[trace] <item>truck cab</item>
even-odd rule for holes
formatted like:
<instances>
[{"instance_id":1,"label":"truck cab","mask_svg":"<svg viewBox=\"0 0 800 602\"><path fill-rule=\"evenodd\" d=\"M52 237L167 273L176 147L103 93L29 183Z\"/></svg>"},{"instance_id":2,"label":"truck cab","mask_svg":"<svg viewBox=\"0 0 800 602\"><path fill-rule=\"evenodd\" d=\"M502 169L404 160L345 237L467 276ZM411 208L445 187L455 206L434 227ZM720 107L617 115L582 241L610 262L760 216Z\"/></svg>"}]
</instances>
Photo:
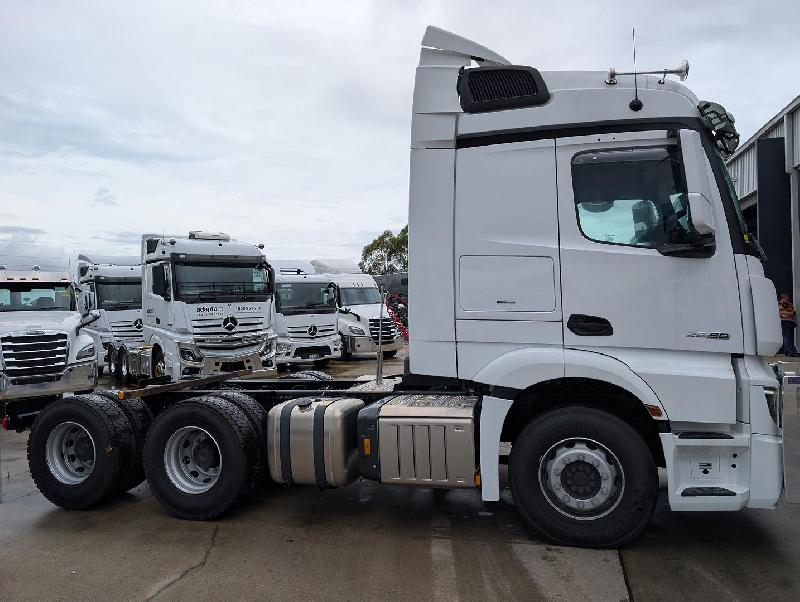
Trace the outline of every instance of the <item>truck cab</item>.
<instances>
[{"instance_id":1,"label":"truck cab","mask_svg":"<svg viewBox=\"0 0 800 602\"><path fill-rule=\"evenodd\" d=\"M276 344L273 319L274 275L259 246L231 239L228 234L193 231L187 236L142 235L142 274L143 340L149 349L150 371L153 376L169 375L173 380L188 376L243 369L274 368Z\"/></svg>"},{"instance_id":2,"label":"truck cab","mask_svg":"<svg viewBox=\"0 0 800 602\"><path fill-rule=\"evenodd\" d=\"M298 363L311 362L319 366L327 364L330 360L341 356L341 341L338 328L338 313L335 290L329 279L324 276L306 273L302 268L287 267L277 262L272 262L276 269L276 330L278 337L276 360L278 368Z\"/></svg>"},{"instance_id":3,"label":"truck cab","mask_svg":"<svg viewBox=\"0 0 800 602\"><path fill-rule=\"evenodd\" d=\"M403 346L403 340L385 308L382 295L374 278L367 274L348 274L336 273L324 275L334 284L339 311L339 331L342 342L342 356L344 360L355 354L375 354L382 348L385 357L394 357Z\"/></svg>"},{"instance_id":4,"label":"truck cab","mask_svg":"<svg viewBox=\"0 0 800 602\"><path fill-rule=\"evenodd\" d=\"M142 310L141 267L139 257L100 257L80 254L78 258L82 303L85 308L99 310L100 318L83 331L94 339L97 356L98 371L101 376L105 366L110 373L114 369L112 357L109 351L115 344L141 342L143 329Z\"/></svg>"},{"instance_id":5,"label":"truck cab","mask_svg":"<svg viewBox=\"0 0 800 602\"><path fill-rule=\"evenodd\" d=\"M758 243L747 230L723 160L739 143L732 117L718 104L701 100L668 73L685 79L689 67L634 74L607 72L548 72L512 63L492 50L431 26L423 40L414 93L411 148L409 292L416 302L410 306L410 372L465 381L486 392L481 409L480 459L484 500L497 499L497 449L501 441L511 445L511 478L530 521L568 541L598 534L631 495L620 478L623 461L609 430L586 423L587 407L635 428L655 466L667 469L669 503L674 510L727 510L775 506L783 486L779 382L764 360L782 345L774 285L765 277ZM594 490L559 479L565 467L597 479L617 478L615 485ZM543 444L541 424L564 437ZM590 457L602 470L580 463Z\"/></svg>"},{"instance_id":6,"label":"truck cab","mask_svg":"<svg viewBox=\"0 0 800 602\"><path fill-rule=\"evenodd\" d=\"M2 413L6 418L7 428L22 428L30 423L41 408L49 402L67 392L93 390L97 380L96 352L92 337L81 329L98 318L98 314L87 312L83 317L78 309L75 287L67 273L42 271L36 266L29 270L7 270L0 265L0 398L4 405Z\"/></svg>"}]
</instances>

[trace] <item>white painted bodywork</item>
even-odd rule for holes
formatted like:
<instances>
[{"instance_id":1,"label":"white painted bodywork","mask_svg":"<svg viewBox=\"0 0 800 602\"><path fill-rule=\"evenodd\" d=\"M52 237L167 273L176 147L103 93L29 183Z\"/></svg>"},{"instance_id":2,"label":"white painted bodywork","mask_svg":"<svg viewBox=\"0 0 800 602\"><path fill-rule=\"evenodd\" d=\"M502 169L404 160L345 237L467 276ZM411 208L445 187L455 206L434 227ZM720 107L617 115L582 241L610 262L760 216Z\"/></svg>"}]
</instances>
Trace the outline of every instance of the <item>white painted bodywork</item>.
<instances>
[{"instance_id":1,"label":"white painted bodywork","mask_svg":"<svg viewBox=\"0 0 800 602\"><path fill-rule=\"evenodd\" d=\"M207 239L145 233L142 238L142 271L143 337L145 345L160 348L163 353L166 373L175 381L188 373L205 374L219 371L224 363L242 363L255 369L273 367L277 336L274 331L274 308L272 299L265 301L218 301L187 302L176 299L174 289L167 300L153 292L153 267L163 263L172 272L171 259L184 257L188 261L197 261L204 256L215 260L224 257L238 258L230 261L265 261L262 251L253 244L227 239ZM182 358L180 352L182 348L191 350L198 359L190 360ZM234 318L238 325L230 332L225 329L224 322ZM154 249L148 253L147 240L156 240Z\"/></svg>"},{"instance_id":2,"label":"white painted bodywork","mask_svg":"<svg viewBox=\"0 0 800 602\"><path fill-rule=\"evenodd\" d=\"M96 309L100 311L101 317L83 330L95 341L97 363L100 367L107 364L108 348L113 345L141 342L143 325L141 303L136 307L130 307L123 309L110 309L98 306L98 288L107 280L114 282L126 281L132 283L137 282L141 288L141 267L139 257L120 257L106 256L100 257L82 255L78 256L79 270L85 274L80 276L81 300L85 310Z\"/></svg>"},{"instance_id":3,"label":"white painted bodywork","mask_svg":"<svg viewBox=\"0 0 800 602\"><path fill-rule=\"evenodd\" d=\"M277 364L286 364L328 360L340 357L342 344L338 326L338 308L331 311L297 310L290 312L281 312L276 300L276 311L275 329L278 337L276 359ZM283 268L281 272L276 273L276 299L282 284L301 283L316 284L323 288L331 282L326 276L305 273L302 268L296 268L293 275L288 268ZM272 262L273 267L279 268L280 264ZM313 354L309 356L309 350L313 350Z\"/></svg>"},{"instance_id":4,"label":"white painted bodywork","mask_svg":"<svg viewBox=\"0 0 800 602\"><path fill-rule=\"evenodd\" d=\"M339 292L338 299L339 308L338 321L338 327L342 340L342 353L365 354L377 353L379 347L377 332L374 327L374 323L382 317L384 321L382 348L384 352L397 351L403 347L403 340L396 328L389 318L385 308L381 309L381 303L359 304L347 304L343 302L340 289L361 288L379 290L372 275L360 273L328 273L324 275L336 286Z\"/></svg>"},{"instance_id":5,"label":"white painted bodywork","mask_svg":"<svg viewBox=\"0 0 800 602\"><path fill-rule=\"evenodd\" d=\"M69 392L91 389L97 384L97 367L94 352L88 350L93 344L93 338L78 328L82 318L76 302L70 276L65 272L45 272L38 270L0 270L0 282L32 282L70 286L74 310L56 310L0 311L0 400L18 400L41 396L58 395ZM60 334L66 336L66 350L63 360L59 360L53 369L48 369L46 377L39 373L31 373L29 377L15 377L8 371L15 363L8 337L35 336L39 334ZM86 356L81 352L88 352L92 355ZM4 339L8 342L3 346Z\"/></svg>"},{"instance_id":6,"label":"white painted bodywork","mask_svg":"<svg viewBox=\"0 0 800 602\"><path fill-rule=\"evenodd\" d=\"M456 88L460 68L474 65L473 57L486 58L486 64L507 64L504 58L476 44L431 27L424 39L415 81L412 124L409 217L410 370L413 374L450 377L518 392L545 381L566 378L592 379L623 388L641 401L656 420L670 421L670 432L661 434L673 509L722 509L774 506L782 484L780 431L766 412L764 389L778 383L761 358L778 350L780 335L774 291L755 257L734 252L724 200L699 133L685 126L585 134L564 126L650 119L699 119L696 96L682 84L648 75L637 78L642 110L632 112L633 76L619 76L615 86L605 84L606 72L541 72L551 97L545 104L510 110L463 113ZM668 256L653 248L601 243L583 236L576 218L571 162L579 152L647 147L678 148L684 164L688 197L704 233L714 233L715 251L710 257ZM508 404L498 397L485 397L481 425L481 470L484 500L497 499L496 454ZM518 132L547 127L555 132L539 140L489 142L458 147L457 140L486 133ZM604 317L614 326L608 336L578 336L567 327L568 317L579 314ZM713 485L692 472L699 448L720 466ZM681 490L697 486L729 486L734 497L680 497ZM678 430L729 433L732 439L678 439ZM730 469L732 453L743 459Z\"/></svg>"}]
</instances>

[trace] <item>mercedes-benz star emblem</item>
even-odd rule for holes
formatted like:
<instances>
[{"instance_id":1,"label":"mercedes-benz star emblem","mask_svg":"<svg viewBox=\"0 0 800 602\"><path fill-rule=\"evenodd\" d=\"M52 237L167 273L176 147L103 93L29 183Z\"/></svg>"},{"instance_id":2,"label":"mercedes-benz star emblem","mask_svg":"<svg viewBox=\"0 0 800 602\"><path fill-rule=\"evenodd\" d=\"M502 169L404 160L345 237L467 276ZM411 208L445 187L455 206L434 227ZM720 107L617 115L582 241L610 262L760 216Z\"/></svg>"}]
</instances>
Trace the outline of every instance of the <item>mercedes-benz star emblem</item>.
<instances>
[{"instance_id":1,"label":"mercedes-benz star emblem","mask_svg":"<svg viewBox=\"0 0 800 602\"><path fill-rule=\"evenodd\" d=\"M143 324L142 319L138 318L134 320L132 325L134 329L138 330L142 330L143 326Z\"/></svg>"},{"instance_id":2,"label":"mercedes-benz star emblem","mask_svg":"<svg viewBox=\"0 0 800 602\"><path fill-rule=\"evenodd\" d=\"M307 331L309 336L311 337L315 337L317 335L318 331L318 330L317 326L312 324L313 325L310 325Z\"/></svg>"},{"instance_id":3,"label":"mercedes-benz star emblem","mask_svg":"<svg viewBox=\"0 0 800 602\"><path fill-rule=\"evenodd\" d=\"M231 332L235 330L238 325L238 321L236 317L232 316L227 316L229 317L224 318L222 322L222 326L226 331Z\"/></svg>"}]
</instances>

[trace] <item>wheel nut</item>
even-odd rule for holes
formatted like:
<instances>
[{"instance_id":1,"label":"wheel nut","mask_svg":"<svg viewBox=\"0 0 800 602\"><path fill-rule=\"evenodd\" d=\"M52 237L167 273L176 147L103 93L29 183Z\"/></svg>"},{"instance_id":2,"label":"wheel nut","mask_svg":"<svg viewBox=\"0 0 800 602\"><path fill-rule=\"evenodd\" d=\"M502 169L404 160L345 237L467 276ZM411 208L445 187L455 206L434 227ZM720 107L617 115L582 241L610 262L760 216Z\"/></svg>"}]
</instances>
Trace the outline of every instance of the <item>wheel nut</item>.
<instances>
[{"instance_id":1,"label":"wheel nut","mask_svg":"<svg viewBox=\"0 0 800 602\"><path fill-rule=\"evenodd\" d=\"M599 460L596 459L592 461L593 466L598 467L600 463L599 464Z\"/></svg>"},{"instance_id":2,"label":"wheel nut","mask_svg":"<svg viewBox=\"0 0 800 602\"><path fill-rule=\"evenodd\" d=\"M607 480L609 477L608 473L604 473L601 475L603 480Z\"/></svg>"},{"instance_id":3,"label":"wheel nut","mask_svg":"<svg viewBox=\"0 0 800 602\"><path fill-rule=\"evenodd\" d=\"M554 483L554 487L556 490L560 490L561 488L561 484L559 483Z\"/></svg>"},{"instance_id":4,"label":"wheel nut","mask_svg":"<svg viewBox=\"0 0 800 602\"><path fill-rule=\"evenodd\" d=\"M607 495L608 494L608 490L607 488L603 488L602 487L601 492L603 495Z\"/></svg>"},{"instance_id":5,"label":"wheel nut","mask_svg":"<svg viewBox=\"0 0 800 602\"><path fill-rule=\"evenodd\" d=\"M578 456L578 460L580 461L584 461L585 459L585 455L583 454L579 454Z\"/></svg>"}]
</instances>

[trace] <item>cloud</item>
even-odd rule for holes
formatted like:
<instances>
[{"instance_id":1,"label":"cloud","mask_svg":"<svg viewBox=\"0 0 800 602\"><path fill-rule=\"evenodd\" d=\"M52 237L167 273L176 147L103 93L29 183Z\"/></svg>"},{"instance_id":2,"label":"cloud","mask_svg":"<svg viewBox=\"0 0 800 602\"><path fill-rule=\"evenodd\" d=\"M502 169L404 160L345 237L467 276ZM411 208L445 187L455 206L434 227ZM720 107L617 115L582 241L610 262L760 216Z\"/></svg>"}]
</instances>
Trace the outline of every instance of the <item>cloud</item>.
<instances>
[{"instance_id":1,"label":"cloud","mask_svg":"<svg viewBox=\"0 0 800 602\"><path fill-rule=\"evenodd\" d=\"M34 227L18 226L0 225L0 234L11 234L13 239L25 239L38 235L44 234L45 230Z\"/></svg>"},{"instance_id":2,"label":"cloud","mask_svg":"<svg viewBox=\"0 0 800 602\"><path fill-rule=\"evenodd\" d=\"M693 66L688 84L700 98L719 101L734 113L744 140L797 94L796 58L800 51L795 19L775 19L776 14L796 14L793 1L776 2L768 9L745 0L730 0L723 9L689 0L677 0L660 7L654 21L652 3L615 0L547 4L507 0L503 10L480 0L412 0L394 3L353 0L345 4L306 0L284 3L199 0L123 3L88 0L81 5L5 0L0 41L0 64L0 207L15 214L3 221L24 224L72 252L137 253L142 232L183 233L193 229L225 230L242 240L263 241L273 256L360 256L360 247L388 228L396 231L407 222L409 135L414 75L423 31L430 22L475 40L518 63L534 65L541 70L631 68L630 29L636 25L638 65L642 68L673 66L686 56ZM120 224L125 232L109 231Z\"/></svg>"},{"instance_id":3,"label":"cloud","mask_svg":"<svg viewBox=\"0 0 800 602\"><path fill-rule=\"evenodd\" d=\"M109 189L104 187L101 187L96 190L94 197L94 205L116 206L120 205L117 198L113 195Z\"/></svg>"}]
</instances>

